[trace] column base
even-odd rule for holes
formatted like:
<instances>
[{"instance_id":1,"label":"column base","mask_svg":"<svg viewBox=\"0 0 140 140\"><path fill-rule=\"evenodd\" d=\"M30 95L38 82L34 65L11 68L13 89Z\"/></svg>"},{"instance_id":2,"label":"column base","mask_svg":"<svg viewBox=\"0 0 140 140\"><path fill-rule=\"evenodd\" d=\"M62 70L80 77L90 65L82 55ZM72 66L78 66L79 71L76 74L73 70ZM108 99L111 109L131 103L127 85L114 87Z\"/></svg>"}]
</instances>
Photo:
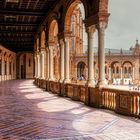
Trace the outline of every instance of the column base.
<instances>
[{"instance_id":1,"label":"column base","mask_svg":"<svg viewBox=\"0 0 140 140\"><path fill-rule=\"evenodd\" d=\"M64 83L70 83L72 81L70 79L66 79L65 78Z\"/></svg>"},{"instance_id":2,"label":"column base","mask_svg":"<svg viewBox=\"0 0 140 140\"><path fill-rule=\"evenodd\" d=\"M45 80L45 77L41 77L40 79Z\"/></svg>"},{"instance_id":3,"label":"column base","mask_svg":"<svg viewBox=\"0 0 140 140\"><path fill-rule=\"evenodd\" d=\"M51 81L54 81L54 78L50 78L47 80Z\"/></svg>"},{"instance_id":4,"label":"column base","mask_svg":"<svg viewBox=\"0 0 140 140\"><path fill-rule=\"evenodd\" d=\"M64 81L64 79L60 79L59 82L59 83L63 83Z\"/></svg>"},{"instance_id":5,"label":"column base","mask_svg":"<svg viewBox=\"0 0 140 140\"><path fill-rule=\"evenodd\" d=\"M103 81L99 81L96 86L97 87L101 88L107 86L108 84L107 80L101 80Z\"/></svg>"},{"instance_id":6,"label":"column base","mask_svg":"<svg viewBox=\"0 0 140 140\"><path fill-rule=\"evenodd\" d=\"M93 80L88 80L86 84L88 87L95 87L95 81Z\"/></svg>"}]
</instances>

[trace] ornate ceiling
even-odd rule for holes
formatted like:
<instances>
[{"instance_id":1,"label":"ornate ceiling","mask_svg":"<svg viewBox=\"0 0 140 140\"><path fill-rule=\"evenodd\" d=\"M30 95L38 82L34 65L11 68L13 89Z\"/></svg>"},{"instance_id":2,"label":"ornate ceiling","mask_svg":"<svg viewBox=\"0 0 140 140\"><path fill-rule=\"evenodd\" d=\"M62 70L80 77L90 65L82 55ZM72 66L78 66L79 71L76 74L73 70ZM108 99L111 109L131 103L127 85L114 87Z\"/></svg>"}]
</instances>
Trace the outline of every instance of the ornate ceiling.
<instances>
[{"instance_id":1,"label":"ornate ceiling","mask_svg":"<svg viewBox=\"0 0 140 140\"><path fill-rule=\"evenodd\" d=\"M51 6L55 4L56 0L1 0L0 3L0 44L11 50L16 52L21 51L33 51L35 35L38 28L40 24L43 20L45 16L49 10Z\"/></svg>"}]
</instances>

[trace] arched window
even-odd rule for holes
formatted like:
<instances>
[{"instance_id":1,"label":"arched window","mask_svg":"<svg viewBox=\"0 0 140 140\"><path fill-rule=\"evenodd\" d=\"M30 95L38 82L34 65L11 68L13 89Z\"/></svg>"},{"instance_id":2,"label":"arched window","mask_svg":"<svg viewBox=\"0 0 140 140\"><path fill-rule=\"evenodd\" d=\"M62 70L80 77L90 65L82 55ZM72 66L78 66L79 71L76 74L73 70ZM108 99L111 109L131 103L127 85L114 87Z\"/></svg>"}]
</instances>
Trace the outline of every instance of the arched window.
<instances>
[{"instance_id":1,"label":"arched window","mask_svg":"<svg viewBox=\"0 0 140 140\"><path fill-rule=\"evenodd\" d=\"M107 74L107 66L105 66L105 74Z\"/></svg>"},{"instance_id":2,"label":"arched window","mask_svg":"<svg viewBox=\"0 0 140 140\"><path fill-rule=\"evenodd\" d=\"M127 67L124 68L124 73L127 74Z\"/></svg>"},{"instance_id":3,"label":"arched window","mask_svg":"<svg viewBox=\"0 0 140 140\"><path fill-rule=\"evenodd\" d=\"M117 66L116 71L117 75L119 72L119 67Z\"/></svg>"},{"instance_id":4,"label":"arched window","mask_svg":"<svg viewBox=\"0 0 140 140\"><path fill-rule=\"evenodd\" d=\"M113 75L115 72L115 67L113 67L112 72L113 70Z\"/></svg>"},{"instance_id":5,"label":"arched window","mask_svg":"<svg viewBox=\"0 0 140 140\"><path fill-rule=\"evenodd\" d=\"M128 72L130 75L131 73L131 67L129 67Z\"/></svg>"}]
</instances>

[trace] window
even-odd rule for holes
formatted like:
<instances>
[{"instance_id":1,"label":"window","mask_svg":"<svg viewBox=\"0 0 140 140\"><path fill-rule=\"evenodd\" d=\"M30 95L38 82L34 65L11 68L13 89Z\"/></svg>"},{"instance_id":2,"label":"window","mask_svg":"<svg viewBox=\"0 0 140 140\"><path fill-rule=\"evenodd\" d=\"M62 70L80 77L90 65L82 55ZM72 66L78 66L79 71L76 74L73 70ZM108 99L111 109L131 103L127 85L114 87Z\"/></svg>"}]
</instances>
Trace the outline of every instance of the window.
<instances>
[{"instance_id":1,"label":"window","mask_svg":"<svg viewBox=\"0 0 140 140\"><path fill-rule=\"evenodd\" d=\"M113 75L115 72L115 67L113 67L112 72L113 70Z\"/></svg>"},{"instance_id":2,"label":"window","mask_svg":"<svg viewBox=\"0 0 140 140\"><path fill-rule=\"evenodd\" d=\"M105 66L105 74L107 74L107 66Z\"/></svg>"},{"instance_id":3,"label":"window","mask_svg":"<svg viewBox=\"0 0 140 140\"><path fill-rule=\"evenodd\" d=\"M116 68L116 72L118 75L119 71L119 67Z\"/></svg>"},{"instance_id":4,"label":"window","mask_svg":"<svg viewBox=\"0 0 140 140\"><path fill-rule=\"evenodd\" d=\"M131 74L131 68L130 66L128 70L129 74Z\"/></svg>"},{"instance_id":5,"label":"window","mask_svg":"<svg viewBox=\"0 0 140 140\"><path fill-rule=\"evenodd\" d=\"M127 73L127 68L126 66L124 70L125 74Z\"/></svg>"}]
</instances>

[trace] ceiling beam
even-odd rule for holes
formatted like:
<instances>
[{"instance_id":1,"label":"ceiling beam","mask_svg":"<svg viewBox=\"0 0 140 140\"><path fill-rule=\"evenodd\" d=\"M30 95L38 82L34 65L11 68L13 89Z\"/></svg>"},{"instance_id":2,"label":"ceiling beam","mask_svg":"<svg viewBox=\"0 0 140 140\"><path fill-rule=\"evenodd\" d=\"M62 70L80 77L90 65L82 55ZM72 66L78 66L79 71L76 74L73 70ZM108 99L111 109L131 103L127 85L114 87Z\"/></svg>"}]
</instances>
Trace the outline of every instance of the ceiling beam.
<instances>
[{"instance_id":1,"label":"ceiling beam","mask_svg":"<svg viewBox=\"0 0 140 140\"><path fill-rule=\"evenodd\" d=\"M17 9L18 10L14 10L4 9L5 10L0 9L0 15L17 15L30 16L42 16L40 17L44 16L44 13L43 12L29 11L21 11Z\"/></svg>"},{"instance_id":2,"label":"ceiling beam","mask_svg":"<svg viewBox=\"0 0 140 140\"><path fill-rule=\"evenodd\" d=\"M22 43L27 42L33 42L33 39L29 39L25 38L27 39L23 38L25 39L16 39L18 40L13 39L9 40L10 39L0 39L0 42L10 42L11 43L12 42L16 42L20 43L24 42Z\"/></svg>"},{"instance_id":3,"label":"ceiling beam","mask_svg":"<svg viewBox=\"0 0 140 140\"><path fill-rule=\"evenodd\" d=\"M0 30L0 34L5 33L10 33L14 34L12 33L23 34L33 34L37 31L33 30L29 30L31 31L25 30Z\"/></svg>"},{"instance_id":4,"label":"ceiling beam","mask_svg":"<svg viewBox=\"0 0 140 140\"><path fill-rule=\"evenodd\" d=\"M0 44L11 45L23 46L26 45L33 45L33 43L29 42L25 42L24 44L22 43L23 44L16 43L12 43L4 42L0 42Z\"/></svg>"},{"instance_id":5,"label":"ceiling beam","mask_svg":"<svg viewBox=\"0 0 140 140\"><path fill-rule=\"evenodd\" d=\"M7 22L0 22L0 26L38 26L40 24L36 23L32 23L28 22L30 23L26 22L9 22L5 21Z\"/></svg>"}]
</instances>

